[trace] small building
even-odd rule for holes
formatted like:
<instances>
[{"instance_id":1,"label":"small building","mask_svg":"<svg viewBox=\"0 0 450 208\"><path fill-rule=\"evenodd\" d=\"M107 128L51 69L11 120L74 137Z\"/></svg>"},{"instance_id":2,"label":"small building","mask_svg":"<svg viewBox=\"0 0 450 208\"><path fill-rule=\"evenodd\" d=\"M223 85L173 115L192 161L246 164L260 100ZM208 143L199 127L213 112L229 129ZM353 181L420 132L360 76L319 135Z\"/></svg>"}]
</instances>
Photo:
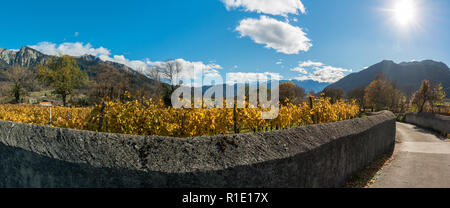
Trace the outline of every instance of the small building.
<instances>
[{"instance_id":1,"label":"small building","mask_svg":"<svg viewBox=\"0 0 450 208\"><path fill-rule=\"evenodd\" d=\"M52 101L44 100L38 103L40 104L38 105L43 106L49 107L53 106L53 102Z\"/></svg>"}]
</instances>

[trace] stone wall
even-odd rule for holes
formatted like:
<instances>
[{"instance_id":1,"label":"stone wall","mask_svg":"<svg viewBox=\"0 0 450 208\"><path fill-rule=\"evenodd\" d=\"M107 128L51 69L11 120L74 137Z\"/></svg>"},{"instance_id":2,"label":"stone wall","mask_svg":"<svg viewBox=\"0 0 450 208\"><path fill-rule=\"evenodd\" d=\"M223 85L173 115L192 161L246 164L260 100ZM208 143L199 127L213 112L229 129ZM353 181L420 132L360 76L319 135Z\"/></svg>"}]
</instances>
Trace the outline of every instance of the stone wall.
<instances>
[{"instance_id":1,"label":"stone wall","mask_svg":"<svg viewBox=\"0 0 450 208\"><path fill-rule=\"evenodd\" d=\"M188 138L174 138L112 134L56 128L0 121L0 187L237 187L342 187L352 174L362 169L377 157L393 151L396 125L394 116L391 112L385 111L372 116L332 123L292 128L285 130L261 133Z\"/></svg>"},{"instance_id":2,"label":"stone wall","mask_svg":"<svg viewBox=\"0 0 450 208\"><path fill-rule=\"evenodd\" d=\"M450 116L445 116L436 114L428 113L407 113L405 116L405 122L413 124L440 132L444 134L449 134L450 132Z\"/></svg>"}]
</instances>

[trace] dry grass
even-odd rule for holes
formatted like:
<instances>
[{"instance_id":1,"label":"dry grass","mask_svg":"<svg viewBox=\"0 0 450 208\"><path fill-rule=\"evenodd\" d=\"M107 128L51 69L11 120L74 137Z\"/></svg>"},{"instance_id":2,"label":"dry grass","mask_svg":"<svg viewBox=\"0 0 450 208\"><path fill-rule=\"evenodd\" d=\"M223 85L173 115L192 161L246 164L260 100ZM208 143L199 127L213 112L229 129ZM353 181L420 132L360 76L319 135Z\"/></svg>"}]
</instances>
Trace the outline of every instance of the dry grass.
<instances>
[{"instance_id":1,"label":"dry grass","mask_svg":"<svg viewBox=\"0 0 450 208\"><path fill-rule=\"evenodd\" d=\"M382 155L374 161L365 169L353 175L352 177L347 183L344 187L345 188L366 188L370 187L370 185L374 184L381 174L381 170L393 160L393 156L391 155Z\"/></svg>"}]
</instances>

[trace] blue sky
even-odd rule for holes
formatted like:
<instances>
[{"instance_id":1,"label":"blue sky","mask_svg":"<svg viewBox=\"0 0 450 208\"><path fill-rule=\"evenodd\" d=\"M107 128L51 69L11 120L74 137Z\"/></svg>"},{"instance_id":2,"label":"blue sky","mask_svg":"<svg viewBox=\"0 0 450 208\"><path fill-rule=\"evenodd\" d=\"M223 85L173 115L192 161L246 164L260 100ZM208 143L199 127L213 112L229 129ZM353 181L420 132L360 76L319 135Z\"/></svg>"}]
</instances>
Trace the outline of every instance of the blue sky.
<instances>
[{"instance_id":1,"label":"blue sky","mask_svg":"<svg viewBox=\"0 0 450 208\"><path fill-rule=\"evenodd\" d=\"M70 55L89 53L97 56L147 70L147 67L157 65L168 59L180 59L187 67L200 66L223 76L228 72L240 77L245 77L244 72L253 77L256 73L277 73L284 79L313 79L319 81L335 81L347 74L359 71L386 58L397 62L430 59L450 64L450 1L446 0L290 0L195 0L99 1L72 0L60 1L2 1L1 19L0 48L17 49L25 45L32 46L46 53L66 53ZM398 17L397 5L401 1L413 2L400 5L413 5L413 16L400 24L400 19L408 14Z\"/></svg>"}]
</instances>

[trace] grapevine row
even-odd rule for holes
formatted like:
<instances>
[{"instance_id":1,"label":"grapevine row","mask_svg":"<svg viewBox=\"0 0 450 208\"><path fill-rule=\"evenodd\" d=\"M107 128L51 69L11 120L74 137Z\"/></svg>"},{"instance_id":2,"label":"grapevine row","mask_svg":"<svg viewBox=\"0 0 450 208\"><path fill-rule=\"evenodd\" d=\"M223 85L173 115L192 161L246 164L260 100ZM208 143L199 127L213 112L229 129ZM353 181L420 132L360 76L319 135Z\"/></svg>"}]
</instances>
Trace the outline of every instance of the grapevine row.
<instances>
[{"instance_id":1,"label":"grapevine row","mask_svg":"<svg viewBox=\"0 0 450 208\"><path fill-rule=\"evenodd\" d=\"M57 127L125 134L182 137L227 134L235 132L234 126L236 121L236 127L240 133L276 130L318 123L336 122L357 117L359 113L359 106L353 101L349 102L341 101L332 104L329 98L321 97L311 97L311 101L295 105L289 102L285 105L280 106L278 118L271 120L261 119L261 112L267 110L260 107L252 108L246 103L247 108L238 108L235 115L233 108L202 108L178 109L167 107L160 101L156 102L150 99L135 100L130 102L110 101L106 102L102 105L97 105L93 107L83 108L52 107L51 121L48 107L29 105L0 105L0 120L4 120L39 125L48 125Z\"/></svg>"}]
</instances>

